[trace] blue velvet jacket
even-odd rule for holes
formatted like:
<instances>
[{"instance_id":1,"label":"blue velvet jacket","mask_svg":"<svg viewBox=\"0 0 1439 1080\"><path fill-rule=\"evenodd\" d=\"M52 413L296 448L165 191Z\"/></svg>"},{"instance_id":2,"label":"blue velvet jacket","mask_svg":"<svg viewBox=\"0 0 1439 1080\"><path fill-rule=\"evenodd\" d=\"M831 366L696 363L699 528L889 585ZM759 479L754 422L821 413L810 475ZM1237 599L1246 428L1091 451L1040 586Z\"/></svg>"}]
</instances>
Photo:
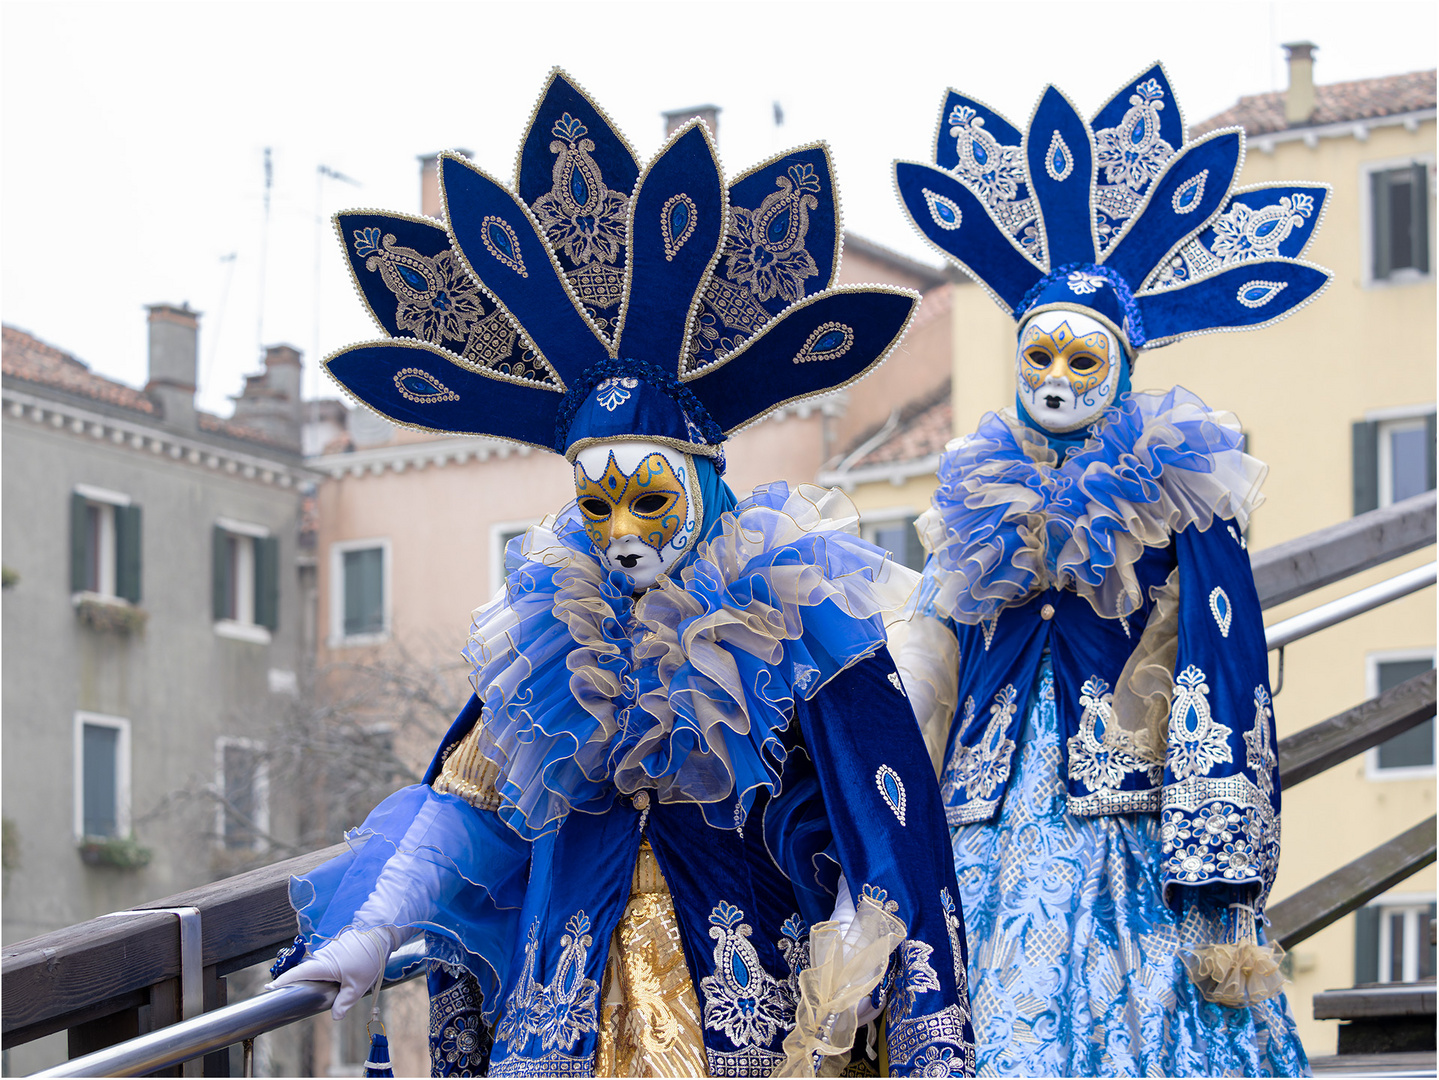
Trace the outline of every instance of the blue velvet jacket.
<instances>
[{"instance_id":1,"label":"blue velvet jacket","mask_svg":"<svg viewBox=\"0 0 1439 1080\"><path fill-rule=\"evenodd\" d=\"M600 996L615 927L626 909L639 845L648 838L673 900L685 958L704 1020L704 1050L710 1075L768 1075L784 1058L780 1045L794 1024L799 976L809 963L809 926L830 918L840 871L857 905L876 904L902 921L906 932L875 995L887 999L887 1050L896 1076L936 1069L972 1076L974 1055L965 977L966 959L953 866L934 837L945 832L938 788L900 681L885 647L884 616L915 584L880 552L816 510L831 494L773 484L742 503L684 571L634 600L623 575L602 570L573 511L511 543L506 594L477 615L469 647L476 693L440 747L425 782L386 799L350 838L351 852L292 884L303 935L312 946L352 925L379 875L402 843L447 883L431 912L412 927L425 932L427 958L475 977L494 1036L490 1075L589 1075L600 1035ZM483 799L435 789L447 759L472 736L500 769Z\"/></svg>"},{"instance_id":2,"label":"blue velvet jacket","mask_svg":"<svg viewBox=\"0 0 1439 1080\"><path fill-rule=\"evenodd\" d=\"M1264 631L1243 535L1265 469L1243 453L1237 423L1178 388L1167 393L1125 393L1062 464L1043 436L1015 420L990 413L975 434L952 445L941 463L939 488L920 528L933 553L926 569L921 612L944 621L956 635L959 654L955 715L945 748L940 788L951 826L991 819L1004 796L1037 671L1046 652L1053 666L1069 810L1076 815L1160 812L1164 886L1254 886L1261 902L1273 881L1279 852L1279 787Z\"/></svg>"}]
</instances>

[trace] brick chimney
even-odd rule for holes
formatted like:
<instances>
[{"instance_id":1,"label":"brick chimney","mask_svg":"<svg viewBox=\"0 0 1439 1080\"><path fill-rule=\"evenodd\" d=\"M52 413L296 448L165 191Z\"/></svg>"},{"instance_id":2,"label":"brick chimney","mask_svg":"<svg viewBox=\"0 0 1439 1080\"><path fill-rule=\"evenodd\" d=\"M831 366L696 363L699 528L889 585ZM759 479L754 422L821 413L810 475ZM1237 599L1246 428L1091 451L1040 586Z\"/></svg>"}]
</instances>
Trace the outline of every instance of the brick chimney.
<instances>
[{"instance_id":1,"label":"brick chimney","mask_svg":"<svg viewBox=\"0 0 1439 1080\"><path fill-rule=\"evenodd\" d=\"M439 153L417 156L420 163L421 214L441 220L443 215L439 186ZM454 152L472 158L472 151L462 148L457 148Z\"/></svg>"},{"instance_id":2,"label":"brick chimney","mask_svg":"<svg viewBox=\"0 0 1439 1080\"><path fill-rule=\"evenodd\" d=\"M1312 120L1316 106L1316 99L1313 72L1313 54L1317 47L1314 43L1306 41L1284 43L1288 66L1289 84L1285 99L1285 119L1290 127L1306 125Z\"/></svg>"},{"instance_id":3,"label":"brick chimney","mask_svg":"<svg viewBox=\"0 0 1439 1080\"><path fill-rule=\"evenodd\" d=\"M172 428L192 432L196 430L194 396L196 391L199 313L190 309L187 303L179 307L167 304L148 305L149 369L145 392L160 409L164 424Z\"/></svg>"},{"instance_id":4,"label":"brick chimney","mask_svg":"<svg viewBox=\"0 0 1439 1080\"><path fill-rule=\"evenodd\" d=\"M665 133L667 137L693 118L702 119L708 127L713 138L718 141L718 115L721 110L718 106L710 104L684 109L662 112L665 122Z\"/></svg>"},{"instance_id":5,"label":"brick chimney","mask_svg":"<svg viewBox=\"0 0 1439 1080\"><path fill-rule=\"evenodd\" d=\"M232 417L235 421L260 430L279 444L296 450L300 449L305 405L301 400L301 353L292 346L281 344L266 348L264 372L247 376L242 393L234 398L235 406Z\"/></svg>"}]
</instances>

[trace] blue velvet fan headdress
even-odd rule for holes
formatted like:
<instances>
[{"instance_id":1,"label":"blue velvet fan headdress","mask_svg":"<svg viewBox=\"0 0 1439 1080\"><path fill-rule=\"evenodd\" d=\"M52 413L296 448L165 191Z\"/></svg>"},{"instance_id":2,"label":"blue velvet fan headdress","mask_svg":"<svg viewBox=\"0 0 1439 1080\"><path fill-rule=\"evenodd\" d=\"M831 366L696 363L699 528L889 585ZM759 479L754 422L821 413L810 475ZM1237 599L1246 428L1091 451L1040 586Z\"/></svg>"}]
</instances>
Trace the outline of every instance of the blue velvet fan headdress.
<instances>
[{"instance_id":1,"label":"blue velvet fan headdress","mask_svg":"<svg viewBox=\"0 0 1439 1080\"><path fill-rule=\"evenodd\" d=\"M709 131L697 120L679 129L643 168L605 115L564 73L555 70L540 97L519 151L514 190L507 189L461 155L445 153L439 163L445 221L372 211L341 213L334 219L359 292L387 338L345 348L325 358L326 369L347 391L396 424L425 430L492 436L572 455L592 443L627 438L657 442L721 460L723 439L788 402L830 392L860 378L885 358L902 337L918 299L912 291L884 286L834 287L842 240L832 164L823 144L801 147L755 167L726 186Z\"/></svg>"},{"instance_id":2,"label":"blue velvet fan headdress","mask_svg":"<svg viewBox=\"0 0 1439 1080\"><path fill-rule=\"evenodd\" d=\"M987 105L950 90L943 101L935 143L935 164L901 161L894 165L899 196L917 229L979 283L1017 321L1042 309L1061 308L1084 311L1119 331L1130 350L1158 347L1194 334L1260 328L1286 316L1320 294L1331 273L1299 258L1319 225L1329 188L1322 184L1270 183L1234 189L1245 151L1242 129L1220 129L1187 143L1185 126L1162 66L1157 64L1126 85L1087 124L1060 90L1047 86L1024 133Z\"/></svg>"}]
</instances>

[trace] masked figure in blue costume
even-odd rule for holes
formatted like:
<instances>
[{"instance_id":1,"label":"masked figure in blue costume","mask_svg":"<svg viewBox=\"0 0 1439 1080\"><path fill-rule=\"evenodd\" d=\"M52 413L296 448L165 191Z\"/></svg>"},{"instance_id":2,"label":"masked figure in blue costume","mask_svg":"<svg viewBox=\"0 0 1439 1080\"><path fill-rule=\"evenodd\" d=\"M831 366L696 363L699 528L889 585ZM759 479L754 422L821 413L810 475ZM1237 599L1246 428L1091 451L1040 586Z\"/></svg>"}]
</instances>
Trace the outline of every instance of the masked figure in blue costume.
<instances>
[{"instance_id":1,"label":"masked figure in blue costume","mask_svg":"<svg viewBox=\"0 0 1439 1080\"><path fill-rule=\"evenodd\" d=\"M1296 1075L1308 1068L1277 973L1280 955L1255 929L1278 864L1280 798L1263 623L1243 538L1266 467L1246 454L1238 422L1183 389L1134 393L1129 386L1140 353L1198 333L1260 329L1316 297L1330 275L1299 259L1319 222L1327 191L1322 185L1279 183L1232 189L1243 155L1243 132L1228 128L1189 142L1163 68L1155 66L1127 84L1087 123L1056 88L1045 89L1025 134L983 103L950 91L943 104L933 163L896 163L897 190L916 228L978 282L1018 324L1015 404L946 448L932 507L917 524L929 552L919 611L900 665L938 764L963 902L981 1075Z\"/></svg>"},{"instance_id":2,"label":"masked figure in blue costume","mask_svg":"<svg viewBox=\"0 0 1439 1080\"><path fill-rule=\"evenodd\" d=\"M359 400L402 426L504 438L562 453L573 464L577 501L508 545L504 593L476 612L467 649L475 694L443 742L423 783L388 797L349 838L349 853L292 882L302 937L278 981L339 981L338 1012L354 1003L387 964L394 976L416 955L430 966L432 1064L437 1075L812 1075L844 1066L860 1026L884 1013L887 1060L896 1074L973 1074L963 935L938 786L886 643L886 624L909 615L919 579L857 536L854 508L838 493L774 482L738 502L722 479L724 438L781 406L858 380L899 343L917 302L913 292L885 287L834 288L840 237L831 161L823 145L803 146L725 184L706 128L690 122L643 168L597 106L558 71L547 83L524 139L513 193L455 154L440 162L446 222L365 212L336 219L359 289L389 337L328 357L328 371Z\"/></svg>"}]
</instances>

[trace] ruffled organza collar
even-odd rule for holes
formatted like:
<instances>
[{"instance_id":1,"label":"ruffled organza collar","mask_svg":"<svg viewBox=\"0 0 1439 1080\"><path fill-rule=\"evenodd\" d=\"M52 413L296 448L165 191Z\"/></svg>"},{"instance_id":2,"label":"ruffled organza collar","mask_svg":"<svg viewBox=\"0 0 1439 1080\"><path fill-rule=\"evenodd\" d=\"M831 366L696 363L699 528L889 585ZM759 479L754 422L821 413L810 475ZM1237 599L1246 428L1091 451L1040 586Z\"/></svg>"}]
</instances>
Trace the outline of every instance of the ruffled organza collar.
<instances>
[{"instance_id":1,"label":"ruffled organza collar","mask_svg":"<svg viewBox=\"0 0 1439 1080\"><path fill-rule=\"evenodd\" d=\"M1173 533L1194 524L1206 530L1216 517L1235 520L1241 530L1262 498L1258 490L1268 468L1243 452L1243 437L1234 415L1210 410L1193 394L1177 386L1167 392L1136 392L1121 396L1098 420L1085 443L1062 461L1043 434L1021 424L1013 410L986 415L977 432L951 444L941 462L933 505L916 523L931 557L926 568L921 610L969 624L979 623L1049 587L1074 588L1105 618L1127 617L1145 602L1133 568L1146 547L1167 546Z\"/></svg>"},{"instance_id":2,"label":"ruffled organza collar","mask_svg":"<svg viewBox=\"0 0 1439 1080\"><path fill-rule=\"evenodd\" d=\"M505 594L477 612L465 653L473 665L472 682L483 703L480 751L500 769L501 817L527 839L555 830L569 812L603 813L617 796L646 792L661 802L698 802L713 825L732 828L742 825L759 788L775 793L792 739L787 734L796 698L808 699L839 672L885 645L885 625L911 615L918 577L858 536L855 507L840 492L775 483L758 489L723 518L720 533L700 545L677 579L663 578L637 600L629 596L629 580L597 561L574 506L536 527L508 552Z\"/></svg>"}]
</instances>

